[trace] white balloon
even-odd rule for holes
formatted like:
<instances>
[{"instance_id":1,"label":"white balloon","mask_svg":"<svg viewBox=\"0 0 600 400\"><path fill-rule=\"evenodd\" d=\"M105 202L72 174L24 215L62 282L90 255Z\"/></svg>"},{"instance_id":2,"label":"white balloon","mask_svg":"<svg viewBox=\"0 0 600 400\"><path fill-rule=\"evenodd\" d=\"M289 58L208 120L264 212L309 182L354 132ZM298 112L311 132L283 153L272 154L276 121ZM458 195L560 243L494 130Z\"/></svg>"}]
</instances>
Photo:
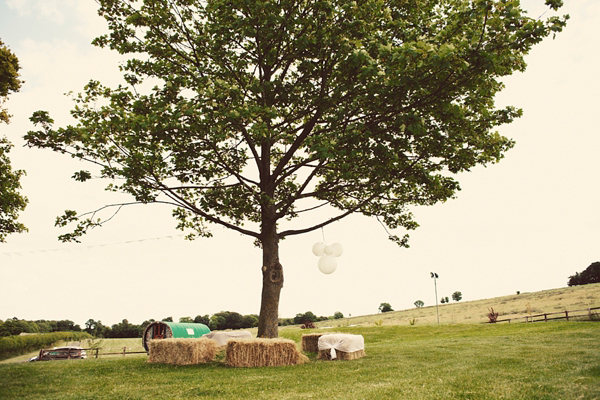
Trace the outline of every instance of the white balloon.
<instances>
[{"instance_id":1,"label":"white balloon","mask_svg":"<svg viewBox=\"0 0 600 400\"><path fill-rule=\"evenodd\" d=\"M335 256L333 257L338 257L342 255L343 253L343 248L341 244L339 243L333 243L333 244L329 246L333 251L331 255Z\"/></svg>"},{"instance_id":2,"label":"white balloon","mask_svg":"<svg viewBox=\"0 0 600 400\"><path fill-rule=\"evenodd\" d=\"M335 250L331 247L333 246L326 246L324 249L324 254L327 255L333 255L334 251Z\"/></svg>"},{"instance_id":3,"label":"white balloon","mask_svg":"<svg viewBox=\"0 0 600 400\"><path fill-rule=\"evenodd\" d=\"M321 272L325 274L329 274L333 273L336 269L337 267L337 263L336 258L330 255L325 255L319 258L318 267Z\"/></svg>"},{"instance_id":4,"label":"white balloon","mask_svg":"<svg viewBox=\"0 0 600 400\"><path fill-rule=\"evenodd\" d=\"M315 243L312 248L312 251L315 256L319 256L319 257L324 255L325 244L321 242L317 242L319 243Z\"/></svg>"}]
</instances>

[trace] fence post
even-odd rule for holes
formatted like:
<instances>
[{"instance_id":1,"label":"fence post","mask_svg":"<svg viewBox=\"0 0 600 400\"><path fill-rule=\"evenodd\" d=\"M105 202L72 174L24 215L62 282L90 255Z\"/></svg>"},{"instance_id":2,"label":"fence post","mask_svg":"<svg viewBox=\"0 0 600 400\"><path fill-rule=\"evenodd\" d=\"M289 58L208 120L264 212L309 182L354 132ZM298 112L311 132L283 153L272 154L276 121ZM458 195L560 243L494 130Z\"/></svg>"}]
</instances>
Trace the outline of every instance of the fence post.
<instances>
[{"instance_id":1,"label":"fence post","mask_svg":"<svg viewBox=\"0 0 600 400\"><path fill-rule=\"evenodd\" d=\"M127 355L126 354L126 347L123 347L123 356Z\"/></svg>"},{"instance_id":2,"label":"fence post","mask_svg":"<svg viewBox=\"0 0 600 400\"><path fill-rule=\"evenodd\" d=\"M547 314L544 314L544 321L547 322Z\"/></svg>"},{"instance_id":3,"label":"fence post","mask_svg":"<svg viewBox=\"0 0 600 400\"><path fill-rule=\"evenodd\" d=\"M95 351L95 357L97 360L99 353L98 355L99 351L99 348L96 348Z\"/></svg>"},{"instance_id":4,"label":"fence post","mask_svg":"<svg viewBox=\"0 0 600 400\"><path fill-rule=\"evenodd\" d=\"M568 312L569 311L565 310L566 318L567 321L569 321L569 317Z\"/></svg>"}]
</instances>

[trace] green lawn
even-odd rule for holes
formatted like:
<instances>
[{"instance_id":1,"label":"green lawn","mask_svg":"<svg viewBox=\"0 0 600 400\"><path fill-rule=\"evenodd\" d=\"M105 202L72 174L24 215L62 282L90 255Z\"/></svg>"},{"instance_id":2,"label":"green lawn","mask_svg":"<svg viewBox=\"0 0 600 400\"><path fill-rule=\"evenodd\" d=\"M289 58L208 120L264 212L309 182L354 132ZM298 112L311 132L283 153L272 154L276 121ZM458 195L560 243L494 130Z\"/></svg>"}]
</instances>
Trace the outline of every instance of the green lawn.
<instances>
[{"instance_id":1,"label":"green lawn","mask_svg":"<svg viewBox=\"0 0 600 400\"><path fill-rule=\"evenodd\" d=\"M309 398L338 399L589 399L600 398L600 325L596 322L550 322L529 324L355 327L336 329L347 333L363 334L368 357L345 362L312 361L308 364L286 367L256 368L229 368L219 361L206 365L180 367L146 363L145 357L108 357L96 359L0 365L0 398L142 399L148 398L297 399ZM305 331L289 328L281 334L298 342Z\"/></svg>"}]
</instances>

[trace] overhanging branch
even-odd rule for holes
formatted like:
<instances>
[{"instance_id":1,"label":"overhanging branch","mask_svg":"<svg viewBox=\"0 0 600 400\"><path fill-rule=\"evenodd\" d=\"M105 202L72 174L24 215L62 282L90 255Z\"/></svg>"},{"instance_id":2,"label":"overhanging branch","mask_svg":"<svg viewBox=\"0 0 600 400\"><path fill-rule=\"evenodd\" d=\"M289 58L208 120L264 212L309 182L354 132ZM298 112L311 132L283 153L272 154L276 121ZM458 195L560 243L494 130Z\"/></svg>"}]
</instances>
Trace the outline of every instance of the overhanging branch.
<instances>
[{"instance_id":1,"label":"overhanging branch","mask_svg":"<svg viewBox=\"0 0 600 400\"><path fill-rule=\"evenodd\" d=\"M259 238L260 234L256 232L250 230L244 229L238 226L222 220L209 214L204 211L200 209L194 204L188 201L172 190L172 189L160 184L162 186L161 191L167 196L177 203L177 206L184 208L191 212L200 216L208 221L225 227L238 232L252 237Z\"/></svg>"}]
</instances>

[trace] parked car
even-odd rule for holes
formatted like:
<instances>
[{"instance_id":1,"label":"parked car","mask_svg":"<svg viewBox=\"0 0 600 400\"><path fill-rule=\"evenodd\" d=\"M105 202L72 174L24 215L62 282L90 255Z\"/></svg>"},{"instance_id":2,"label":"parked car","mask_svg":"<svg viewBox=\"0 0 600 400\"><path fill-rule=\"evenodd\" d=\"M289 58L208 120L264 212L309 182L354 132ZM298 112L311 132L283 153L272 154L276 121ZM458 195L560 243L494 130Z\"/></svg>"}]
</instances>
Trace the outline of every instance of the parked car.
<instances>
[{"instance_id":1,"label":"parked car","mask_svg":"<svg viewBox=\"0 0 600 400\"><path fill-rule=\"evenodd\" d=\"M82 347L76 346L68 346L64 347L56 347L52 349L48 350L41 350L38 356L33 357L29 359L30 362L35 361L47 361L51 360L72 359L83 359L87 358L86 352Z\"/></svg>"}]
</instances>

